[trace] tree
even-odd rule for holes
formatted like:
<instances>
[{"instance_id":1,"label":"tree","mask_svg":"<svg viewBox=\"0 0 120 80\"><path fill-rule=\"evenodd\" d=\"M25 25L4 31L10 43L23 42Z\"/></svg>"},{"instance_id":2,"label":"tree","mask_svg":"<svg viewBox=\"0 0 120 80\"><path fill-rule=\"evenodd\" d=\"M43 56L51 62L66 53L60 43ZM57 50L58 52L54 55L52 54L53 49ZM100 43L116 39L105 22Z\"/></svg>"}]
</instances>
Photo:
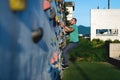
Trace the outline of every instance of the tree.
<instances>
[{"instance_id":1,"label":"tree","mask_svg":"<svg viewBox=\"0 0 120 80\"><path fill-rule=\"evenodd\" d=\"M68 16L69 12L65 5L64 6L64 17L65 23L68 27L70 24L70 23L67 19L67 14Z\"/></svg>"}]
</instances>

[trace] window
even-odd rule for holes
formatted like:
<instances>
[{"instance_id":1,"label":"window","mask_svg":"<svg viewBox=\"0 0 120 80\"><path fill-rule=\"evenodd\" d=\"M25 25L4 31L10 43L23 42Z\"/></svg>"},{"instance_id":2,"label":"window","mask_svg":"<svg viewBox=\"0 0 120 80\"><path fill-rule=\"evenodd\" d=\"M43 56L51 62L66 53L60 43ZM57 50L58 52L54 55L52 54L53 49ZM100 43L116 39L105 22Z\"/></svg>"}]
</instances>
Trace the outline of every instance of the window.
<instances>
[{"instance_id":1,"label":"window","mask_svg":"<svg viewBox=\"0 0 120 80\"><path fill-rule=\"evenodd\" d=\"M118 29L96 29L96 35L99 36L117 36L118 34Z\"/></svg>"}]
</instances>

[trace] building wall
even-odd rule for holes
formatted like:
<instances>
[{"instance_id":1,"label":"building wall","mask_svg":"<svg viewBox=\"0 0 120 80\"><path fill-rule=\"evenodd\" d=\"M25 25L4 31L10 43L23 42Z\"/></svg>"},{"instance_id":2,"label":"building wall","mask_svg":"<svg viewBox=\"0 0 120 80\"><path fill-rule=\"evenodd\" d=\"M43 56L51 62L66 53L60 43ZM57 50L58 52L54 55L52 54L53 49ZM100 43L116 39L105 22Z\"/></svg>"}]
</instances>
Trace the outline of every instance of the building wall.
<instances>
[{"instance_id":1,"label":"building wall","mask_svg":"<svg viewBox=\"0 0 120 80\"><path fill-rule=\"evenodd\" d=\"M98 38L102 40L106 40L110 39L111 40L116 40L114 39L120 40L120 21L119 23L120 19L120 9L92 9L91 12L91 40L94 39L98 39Z\"/></svg>"},{"instance_id":2,"label":"building wall","mask_svg":"<svg viewBox=\"0 0 120 80\"><path fill-rule=\"evenodd\" d=\"M67 16L67 19L70 20L73 18L73 7L65 7L68 9L69 13Z\"/></svg>"}]
</instances>

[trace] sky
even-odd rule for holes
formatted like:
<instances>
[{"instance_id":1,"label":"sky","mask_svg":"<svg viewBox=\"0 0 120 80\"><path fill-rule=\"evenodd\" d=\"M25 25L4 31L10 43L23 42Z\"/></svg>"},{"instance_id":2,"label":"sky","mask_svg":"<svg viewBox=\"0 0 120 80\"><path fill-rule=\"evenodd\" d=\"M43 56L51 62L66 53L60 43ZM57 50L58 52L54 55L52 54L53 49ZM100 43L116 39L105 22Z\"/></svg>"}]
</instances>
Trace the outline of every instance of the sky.
<instances>
[{"instance_id":1,"label":"sky","mask_svg":"<svg viewBox=\"0 0 120 80\"><path fill-rule=\"evenodd\" d=\"M75 8L74 12L73 17L77 18L77 25L91 26L90 25L90 10L93 9L97 9L98 5L99 7L99 9L107 9L108 7L108 0L64 0L67 1L73 1L75 4ZM110 9L120 9L120 0L110 0Z\"/></svg>"}]
</instances>

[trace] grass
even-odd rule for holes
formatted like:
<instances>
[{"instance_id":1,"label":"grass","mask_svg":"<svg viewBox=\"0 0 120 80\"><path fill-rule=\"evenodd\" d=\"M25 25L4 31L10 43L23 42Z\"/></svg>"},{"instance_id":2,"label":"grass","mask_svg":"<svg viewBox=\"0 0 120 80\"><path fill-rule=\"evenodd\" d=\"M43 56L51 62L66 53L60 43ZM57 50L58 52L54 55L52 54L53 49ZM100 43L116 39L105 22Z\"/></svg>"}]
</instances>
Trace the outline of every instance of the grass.
<instances>
[{"instance_id":1,"label":"grass","mask_svg":"<svg viewBox=\"0 0 120 80\"><path fill-rule=\"evenodd\" d=\"M80 38L80 45L69 53L70 64L69 68L65 69L63 72L63 76L62 80L120 80L120 69L108 63L107 64L108 56L108 43L111 41L106 41L104 42L98 39L92 41L92 42L87 39Z\"/></svg>"},{"instance_id":2,"label":"grass","mask_svg":"<svg viewBox=\"0 0 120 80\"><path fill-rule=\"evenodd\" d=\"M70 62L70 64L69 68L65 69L63 73L63 77L62 80L120 80L120 70L114 66L106 62L88 62L82 61L80 62Z\"/></svg>"}]
</instances>

